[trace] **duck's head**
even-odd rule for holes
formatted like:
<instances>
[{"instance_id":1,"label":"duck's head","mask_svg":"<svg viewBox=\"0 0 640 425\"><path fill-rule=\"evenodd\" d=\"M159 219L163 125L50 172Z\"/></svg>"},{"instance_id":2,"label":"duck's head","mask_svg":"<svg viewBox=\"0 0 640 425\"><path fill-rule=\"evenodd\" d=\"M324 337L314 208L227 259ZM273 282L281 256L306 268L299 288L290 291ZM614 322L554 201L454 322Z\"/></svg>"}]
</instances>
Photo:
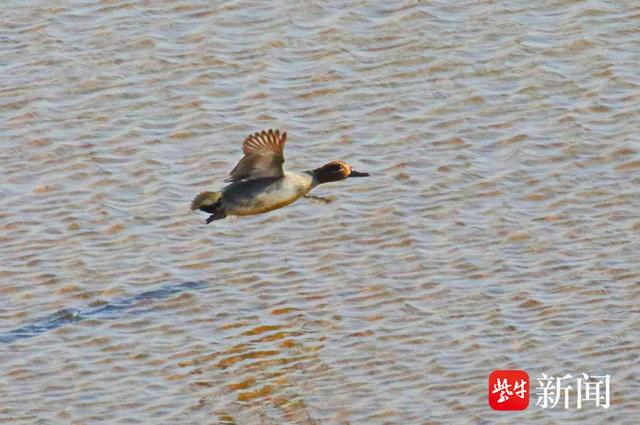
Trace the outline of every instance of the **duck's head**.
<instances>
[{"instance_id":1,"label":"duck's head","mask_svg":"<svg viewBox=\"0 0 640 425\"><path fill-rule=\"evenodd\" d=\"M370 175L368 173L360 172L353 170L350 165L343 161L332 161L312 171L317 180L318 184L342 180L351 177L365 177Z\"/></svg>"}]
</instances>

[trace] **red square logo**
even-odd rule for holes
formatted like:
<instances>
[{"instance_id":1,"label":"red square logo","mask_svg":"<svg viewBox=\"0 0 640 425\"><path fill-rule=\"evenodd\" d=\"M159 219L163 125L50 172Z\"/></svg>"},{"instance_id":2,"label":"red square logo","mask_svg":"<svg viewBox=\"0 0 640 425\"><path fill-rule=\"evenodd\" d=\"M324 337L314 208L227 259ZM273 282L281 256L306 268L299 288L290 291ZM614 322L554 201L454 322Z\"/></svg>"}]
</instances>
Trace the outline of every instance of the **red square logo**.
<instances>
[{"instance_id":1,"label":"red square logo","mask_svg":"<svg viewBox=\"0 0 640 425\"><path fill-rule=\"evenodd\" d=\"M529 404L529 377L526 371L522 370L495 370L489 375L488 386L488 399L490 407L495 410L523 410L527 408Z\"/></svg>"}]
</instances>

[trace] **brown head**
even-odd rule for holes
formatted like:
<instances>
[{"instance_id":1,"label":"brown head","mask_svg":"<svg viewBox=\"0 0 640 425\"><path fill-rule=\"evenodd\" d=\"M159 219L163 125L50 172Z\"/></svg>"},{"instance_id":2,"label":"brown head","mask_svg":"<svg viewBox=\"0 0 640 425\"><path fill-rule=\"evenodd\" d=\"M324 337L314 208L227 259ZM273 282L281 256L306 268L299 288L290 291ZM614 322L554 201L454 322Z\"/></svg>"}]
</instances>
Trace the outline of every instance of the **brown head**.
<instances>
[{"instance_id":1,"label":"brown head","mask_svg":"<svg viewBox=\"0 0 640 425\"><path fill-rule=\"evenodd\" d=\"M360 172L353 170L350 165L343 161L332 161L312 171L319 184L336 181L343 180L350 177L365 177L370 175L368 173Z\"/></svg>"}]
</instances>

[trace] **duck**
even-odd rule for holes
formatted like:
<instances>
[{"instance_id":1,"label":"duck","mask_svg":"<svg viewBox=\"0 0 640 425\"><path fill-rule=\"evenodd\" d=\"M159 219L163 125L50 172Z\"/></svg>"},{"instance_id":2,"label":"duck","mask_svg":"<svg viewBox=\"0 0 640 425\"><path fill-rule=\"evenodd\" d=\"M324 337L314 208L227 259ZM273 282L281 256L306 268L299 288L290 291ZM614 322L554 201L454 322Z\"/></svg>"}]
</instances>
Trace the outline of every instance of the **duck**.
<instances>
[{"instance_id":1,"label":"duck","mask_svg":"<svg viewBox=\"0 0 640 425\"><path fill-rule=\"evenodd\" d=\"M225 181L231 183L219 191L205 191L198 194L191 203L191 211L199 210L211 214L206 220L206 224L232 216L246 216L266 213L286 206L306 195L318 185L357 177L368 177L369 173L356 171L347 162L339 160L329 162L318 168L301 172L284 170L284 149L288 133L270 129L247 136L242 145L243 157L232 170Z\"/></svg>"}]
</instances>

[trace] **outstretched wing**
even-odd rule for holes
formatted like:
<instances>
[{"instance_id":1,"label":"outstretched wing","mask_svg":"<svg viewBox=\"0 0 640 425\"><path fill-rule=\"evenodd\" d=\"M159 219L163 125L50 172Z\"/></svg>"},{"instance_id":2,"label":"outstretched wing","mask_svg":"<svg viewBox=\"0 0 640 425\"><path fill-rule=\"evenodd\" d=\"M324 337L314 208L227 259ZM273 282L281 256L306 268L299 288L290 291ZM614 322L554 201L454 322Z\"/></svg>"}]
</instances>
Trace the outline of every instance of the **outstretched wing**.
<instances>
[{"instance_id":1,"label":"outstretched wing","mask_svg":"<svg viewBox=\"0 0 640 425\"><path fill-rule=\"evenodd\" d=\"M286 140L287 134L278 130L268 130L248 136L243 143L243 150L244 156L233 169L226 181L230 181L235 182L243 180L249 180L268 177L283 177L283 164L284 160L283 151Z\"/></svg>"}]
</instances>

